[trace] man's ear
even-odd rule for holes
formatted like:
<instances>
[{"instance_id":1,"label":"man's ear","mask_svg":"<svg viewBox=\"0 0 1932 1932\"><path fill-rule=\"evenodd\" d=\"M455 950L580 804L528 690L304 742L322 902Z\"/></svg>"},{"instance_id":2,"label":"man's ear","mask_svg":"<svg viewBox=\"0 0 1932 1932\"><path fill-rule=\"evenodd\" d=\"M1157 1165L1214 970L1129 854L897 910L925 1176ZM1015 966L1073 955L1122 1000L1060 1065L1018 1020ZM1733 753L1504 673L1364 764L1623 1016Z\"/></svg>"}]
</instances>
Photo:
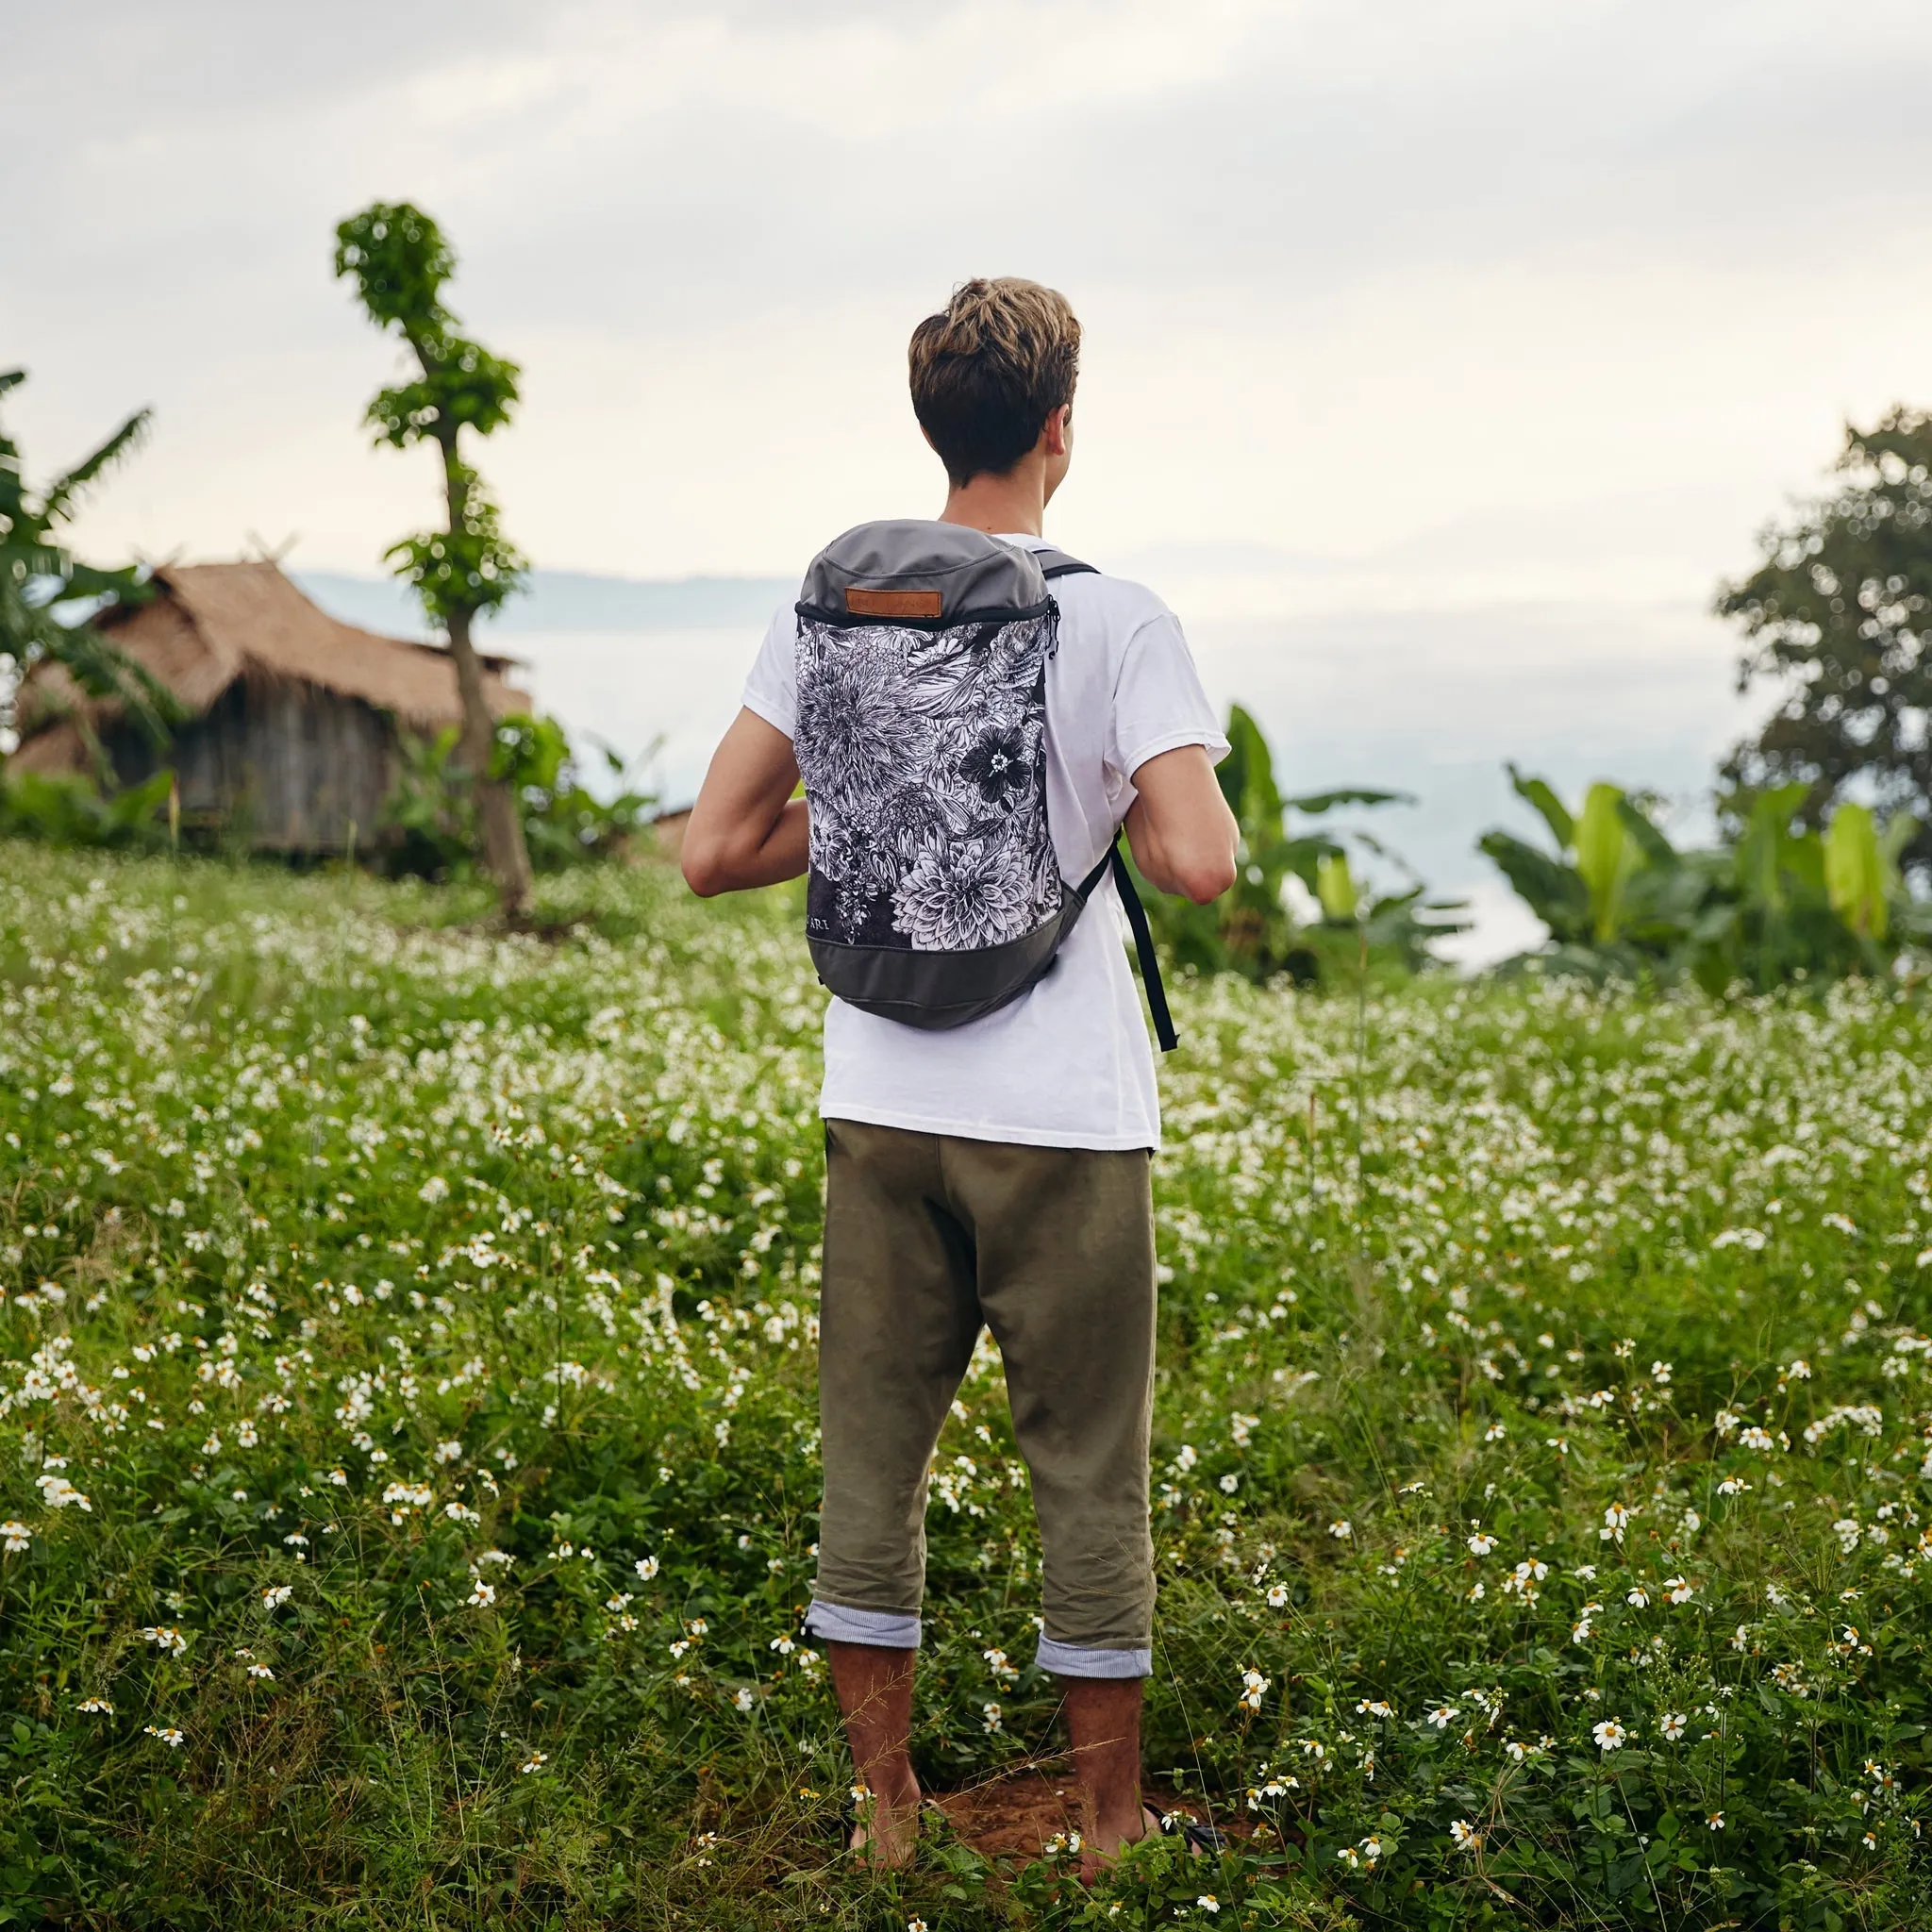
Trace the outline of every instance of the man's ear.
<instances>
[{"instance_id":1,"label":"man's ear","mask_svg":"<svg viewBox=\"0 0 1932 1932\"><path fill-rule=\"evenodd\" d=\"M1064 457L1068 452L1071 425L1072 404L1061 406L1048 415L1042 426L1041 444L1043 454L1049 457Z\"/></svg>"}]
</instances>

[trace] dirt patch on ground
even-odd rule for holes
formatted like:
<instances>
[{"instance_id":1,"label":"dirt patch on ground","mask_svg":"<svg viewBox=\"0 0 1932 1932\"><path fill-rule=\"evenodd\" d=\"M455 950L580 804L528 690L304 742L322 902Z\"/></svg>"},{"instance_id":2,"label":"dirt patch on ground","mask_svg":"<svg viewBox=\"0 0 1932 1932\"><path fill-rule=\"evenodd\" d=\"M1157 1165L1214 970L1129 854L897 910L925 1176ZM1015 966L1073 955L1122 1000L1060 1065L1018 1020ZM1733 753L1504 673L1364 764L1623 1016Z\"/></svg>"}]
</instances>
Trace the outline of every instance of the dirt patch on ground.
<instances>
[{"instance_id":1,"label":"dirt patch on ground","mask_svg":"<svg viewBox=\"0 0 1932 1932\"><path fill-rule=\"evenodd\" d=\"M935 1793L933 1800L960 1838L983 1857L1030 1859L1039 1856L1047 1838L1078 1828L1077 1792L1071 1784L1029 1772L949 1793Z\"/></svg>"},{"instance_id":2,"label":"dirt patch on ground","mask_svg":"<svg viewBox=\"0 0 1932 1932\"><path fill-rule=\"evenodd\" d=\"M1069 1779L1028 1771L952 1792L933 1793L931 1801L942 1811L958 1837L984 1858L1029 1860L1039 1856L1047 1839L1079 1828L1078 1790ZM1204 1814L1198 1803L1149 1787L1143 1795L1159 1811L1182 1810L1197 1818Z\"/></svg>"}]
</instances>

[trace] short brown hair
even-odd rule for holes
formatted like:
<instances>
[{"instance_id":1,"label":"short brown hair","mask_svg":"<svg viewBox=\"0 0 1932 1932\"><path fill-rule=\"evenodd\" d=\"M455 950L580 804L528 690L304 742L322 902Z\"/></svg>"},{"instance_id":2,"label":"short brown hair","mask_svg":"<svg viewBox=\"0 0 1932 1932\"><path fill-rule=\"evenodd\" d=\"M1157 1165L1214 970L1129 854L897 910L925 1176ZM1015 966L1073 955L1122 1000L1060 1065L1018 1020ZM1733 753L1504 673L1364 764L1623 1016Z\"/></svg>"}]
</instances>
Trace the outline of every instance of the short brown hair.
<instances>
[{"instance_id":1,"label":"short brown hair","mask_svg":"<svg viewBox=\"0 0 1932 1932\"><path fill-rule=\"evenodd\" d=\"M912 334L908 356L914 413L957 486L982 473L1005 474L1036 445L1047 416L1074 399L1081 329L1067 300L1057 291L1024 278L972 279L957 288L945 309L922 321Z\"/></svg>"}]
</instances>

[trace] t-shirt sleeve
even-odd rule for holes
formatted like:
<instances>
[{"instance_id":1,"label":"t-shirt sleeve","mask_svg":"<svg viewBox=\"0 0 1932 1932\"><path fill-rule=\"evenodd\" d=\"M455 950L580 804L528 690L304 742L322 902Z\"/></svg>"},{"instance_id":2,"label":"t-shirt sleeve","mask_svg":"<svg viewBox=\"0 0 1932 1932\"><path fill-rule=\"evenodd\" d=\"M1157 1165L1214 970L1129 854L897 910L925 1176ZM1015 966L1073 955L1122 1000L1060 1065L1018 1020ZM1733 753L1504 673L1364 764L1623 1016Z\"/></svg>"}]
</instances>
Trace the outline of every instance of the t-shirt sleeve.
<instances>
[{"instance_id":1,"label":"t-shirt sleeve","mask_svg":"<svg viewBox=\"0 0 1932 1932\"><path fill-rule=\"evenodd\" d=\"M743 690L741 704L791 739L795 736L796 721L796 679L795 669L796 618L791 605L786 605L774 614Z\"/></svg>"},{"instance_id":2,"label":"t-shirt sleeve","mask_svg":"<svg viewBox=\"0 0 1932 1932\"><path fill-rule=\"evenodd\" d=\"M1231 748L1202 685L1192 656L1177 619L1164 610L1137 630L1127 646L1116 684L1106 756L1108 763L1125 779L1154 756L1186 745L1204 745L1217 763Z\"/></svg>"}]
</instances>

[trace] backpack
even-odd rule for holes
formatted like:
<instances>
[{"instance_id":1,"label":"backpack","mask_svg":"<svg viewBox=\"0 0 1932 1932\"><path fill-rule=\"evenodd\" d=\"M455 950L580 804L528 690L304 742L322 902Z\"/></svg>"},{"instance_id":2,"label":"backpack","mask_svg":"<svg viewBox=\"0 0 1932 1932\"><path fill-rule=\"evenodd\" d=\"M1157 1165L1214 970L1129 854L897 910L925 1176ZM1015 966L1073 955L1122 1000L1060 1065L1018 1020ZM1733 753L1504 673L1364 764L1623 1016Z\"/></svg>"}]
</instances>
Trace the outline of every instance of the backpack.
<instances>
[{"instance_id":1,"label":"backpack","mask_svg":"<svg viewBox=\"0 0 1932 1932\"><path fill-rule=\"evenodd\" d=\"M907 520L868 524L844 533L812 560L797 606L795 753L810 811L806 936L821 980L834 995L861 1009L929 1031L960 1026L1015 1001L1049 972L1104 874L1111 871L1132 928L1150 1008L1163 1051L1176 1044L1145 916L1115 837L1107 856L1077 884L1062 879L1046 819L1046 665L1058 647L1058 609L1048 583L1094 568L1057 551L1037 554L957 525Z\"/></svg>"}]
</instances>

